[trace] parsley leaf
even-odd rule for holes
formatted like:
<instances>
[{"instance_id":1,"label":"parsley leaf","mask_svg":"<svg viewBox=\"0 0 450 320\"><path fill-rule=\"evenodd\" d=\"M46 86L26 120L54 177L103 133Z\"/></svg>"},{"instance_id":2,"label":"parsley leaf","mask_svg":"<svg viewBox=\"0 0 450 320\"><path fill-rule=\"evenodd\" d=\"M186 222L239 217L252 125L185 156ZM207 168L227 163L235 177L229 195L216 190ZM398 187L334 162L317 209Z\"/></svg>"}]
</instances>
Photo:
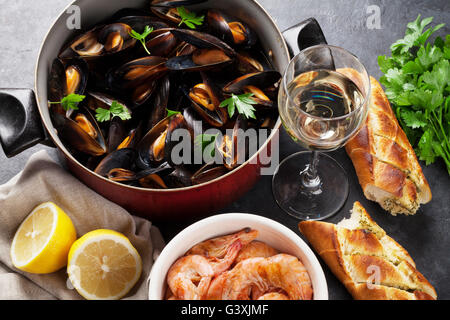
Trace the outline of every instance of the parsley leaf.
<instances>
[{"instance_id":1,"label":"parsley leaf","mask_svg":"<svg viewBox=\"0 0 450 320\"><path fill-rule=\"evenodd\" d=\"M212 158L213 157L215 156L215 144L216 140L219 135L219 133L215 134L200 134L195 138L194 143L197 147L201 148L201 149L203 153L208 147L211 148L210 154Z\"/></svg>"},{"instance_id":2,"label":"parsley leaf","mask_svg":"<svg viewBox=\"0 0 450 320\"><path fill-rule=\"evenodd\" d=\"M74 110L78 110L78 104L84 100L86 96L72 93L64 97L61 101L57 102L48 102L51 104L61 104L61 105L66 112L70 109Z\"/></svg>"},{"instance_id":3,"label":"parsley leaf","mask_svg":"<svg viewBox=\"0 0 450 320\"><path fill-rule=\"evenodd\" d=\"M244 115L247 119L251 118L256 119L256 117L254 113L255 109L252 105L258 104L257 102L250 98L254 95L252 93L243 94L239 95L232 94L231 97L223 101L220 105L220 107L227 107L230 118L235 114L237 108L238 113Z\"/></svg>"},{"instance_id":4,"label":"parsley leaf","mask_svg":"<svg viewBox=\"0 0 450 320\"><path fill-rule=\"evenodd\" d=\"M182 113L178 111L174 111L172 110L166 109L167 113L167 117L172 117L174 115Z\"/></svg>"},{"instance_id":5,"label":"parsley leaf","mask_svg":"<svg viewBox=\"0 0 450 320\"><path fill-rule=\"evenodd\" d=\"M420 14L415 21L408 23L404 38L397 41L391 46L391 57L383 56L378 57L378 63L384 75L379 81L384 85L386 94L391 102L396 115L411 143L414 147L420 160L425 161L427 165L432 164L438 157L443 159L450 174L450 43L450 35L445 35L445 40L439 37L435 39L433 44L428 41L431 35L444 26L444 24L440 24L432 28L428 26L433 22L433 17L422 19Z\"/></svg>"},{"instance_id":6,"label":"parsley leaf","mask_svg":"<svg viewBox=\"0 0 450 320\"><path fill-rule=\"evenodd\" d=\"M196 25L200 27L203 23L204 19L204 15L202 16L197 17L195 13L187 11L182 5L181 7L177 7L177 11L181 18L181 22L179 24L180 27L183 23L187 26L192 29L196 29Z\"/></svg>"},{"instance_id":7,"label":"parsley leaf","mask_svg":"<svg viewBox=\"0 0 450 320\"><path fill-rule=\"evenodd\" d=\"M129 34L131 37L139 41L140 41L148 55L152 55L151 54L146 45L146 39L148 35L153 32L154 28L149 28L151 27L147 25L145 28L143 33L141 34L132 29L130 33Z\"/></svg>"},{"instance_id":8,"label":"parsley leaf","mask_svg":"<svg viewBox=\"0 0 450 320\"><path fill-rule=\"evenodd\" d=\"M98 108L96 110L96 118L98 122L103 122L112 120L114 117L118 117L122 120L127 120L131 119L131 115L127 107L123 105L116 101L113 101L110 107L110 109Z\"/></svg>"}]
</instances>

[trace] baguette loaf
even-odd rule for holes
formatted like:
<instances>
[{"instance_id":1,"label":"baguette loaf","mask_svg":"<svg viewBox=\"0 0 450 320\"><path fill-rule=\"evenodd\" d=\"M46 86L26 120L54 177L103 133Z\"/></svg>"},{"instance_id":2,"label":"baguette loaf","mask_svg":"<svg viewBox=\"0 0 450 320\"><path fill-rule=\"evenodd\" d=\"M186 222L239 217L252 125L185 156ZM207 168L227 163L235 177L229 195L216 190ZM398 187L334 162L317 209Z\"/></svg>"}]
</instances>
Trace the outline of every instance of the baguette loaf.
<instances>
[{"instance_id":1,"label":"baguette loaf","mask_svg":"<svg viewBox=\"0 0 450 320\"><path fill-rule=\"evenodd\" d=\"M346 150L352 161L365 196L370 200L378 202L384 209L395 215L400 213L411 215L415 214L421 204L429 202L432 197L430 188L419 164L416 155L399 123L381 86L377 80L371 77L371 100L369 106L368 116L365 124L360 131L346 146ZM343 69L339 71L345 74L358 84L360 80L354 69Z\"/></svg>"},{"instance_id":2,"label":"baguette loaf","mask_svg":"<svg viewBox=\"0 0 450 320\"><path fill-rule=\"evenodd\" d=\"M355 202L350 219L345 219L336 225L329 223L314 221L307 221L299 223L299 229L335 275L344 285L353 297L358 300L432 300L437 298L437 294L431 285L417 269L414 262L406 250L394 240L386 234L384 230L375 223L359 202Z\"/></svg>"}]
</instances>

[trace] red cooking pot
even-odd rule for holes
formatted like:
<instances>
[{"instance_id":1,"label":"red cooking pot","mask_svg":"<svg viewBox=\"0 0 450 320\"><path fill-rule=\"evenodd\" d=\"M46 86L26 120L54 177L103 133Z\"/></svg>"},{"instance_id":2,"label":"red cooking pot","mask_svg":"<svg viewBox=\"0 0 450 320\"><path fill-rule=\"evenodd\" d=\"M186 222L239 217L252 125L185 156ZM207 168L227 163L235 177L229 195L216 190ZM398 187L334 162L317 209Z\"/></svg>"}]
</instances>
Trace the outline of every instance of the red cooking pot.
<instances>
[{"instance_id":1,"label":"red cooking pot","mask_svg":"<svg viewBox=\"0 0 450 320\"><path fill-rule=\"evenodd\" d=\"M47 83L51 66L61 47L68 39L73 38L75 31L67 28L67 21L76 10L80 8L83 30L111 16L124 6L124 2L116 0L76 0L59 16L44 39L37 61L34 90L10 89L0 90L0 137L5 154L10 157L38 143L52 144L59 149L70 171L88 186L106 198L120 205L132 213L154 220L164 220L188 218L214 212L233 202L251 189L261 175L262 157L270 156L271 143L279 143L274 139L278 134L280 123L279 119L269 138L253 157L236 169L221 177L203 184L185 188L165 190L147 189L124 185L109 180L89 170L76 160L61 142L51 121L47 103ZM274 67L282 73L289 60L289 51L281 33L267 12L255 0L228 0L226 1L211 1L195 6L194 9L209 8L219 9L244 21L257 33L267 55L272 58ZM300 30L313 37L305 37L302 46L322 43L322 32L313 18L288 30L285 34L294 51L298 50L297 37ZM149 4L149 0L128 0L125 6L135 8L146 8Z\"/></svg>"}]
</instances>

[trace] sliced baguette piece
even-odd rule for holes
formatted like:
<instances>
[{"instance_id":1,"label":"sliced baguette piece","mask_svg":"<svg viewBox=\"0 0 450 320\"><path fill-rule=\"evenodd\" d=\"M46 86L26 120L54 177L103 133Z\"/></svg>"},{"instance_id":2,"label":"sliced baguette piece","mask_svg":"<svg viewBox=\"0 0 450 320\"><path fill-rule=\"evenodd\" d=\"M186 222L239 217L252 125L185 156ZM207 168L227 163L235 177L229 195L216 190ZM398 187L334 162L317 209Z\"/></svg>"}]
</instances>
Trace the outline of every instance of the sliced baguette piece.
<instances>
[{"instance_id":1,"label":"sliced baguette piece","mask_svg":"<svg viewBox=\"0 0 450 320\"><path fill-rule=\"evenodd\" d=\"M299 229L335 275L340 280L355 299L362 300L384 299L401 300L414 300L437 299L437 294L433 287L417 269L413 260L405 249L388 235L381 227L376 224L359 202L354 202L351 218L342 220L338 225L316 221L304 221L299 224Z\"/></svg>"},{"instance_id":2,"label":"sliced baguette piece","mask_svg":"<svg viewBox=\"0 0 450 320\"><path fill-rule=\"evenodd\" d=\"M375 78L370 77L371 87L371 97L367 119L365 124L357 135L346 144L346 150L354 165L361 186L366 197L370 200L378 202L382 207L393 215L400 214L412 215L416 213L421 204L431 201L432 196L430 187L423 173L415 153L399 123L381 86ZM346 75L357 84L361 84L360 76L355 70L346 68L337 70Z\"/></svg>"}]
</instances>

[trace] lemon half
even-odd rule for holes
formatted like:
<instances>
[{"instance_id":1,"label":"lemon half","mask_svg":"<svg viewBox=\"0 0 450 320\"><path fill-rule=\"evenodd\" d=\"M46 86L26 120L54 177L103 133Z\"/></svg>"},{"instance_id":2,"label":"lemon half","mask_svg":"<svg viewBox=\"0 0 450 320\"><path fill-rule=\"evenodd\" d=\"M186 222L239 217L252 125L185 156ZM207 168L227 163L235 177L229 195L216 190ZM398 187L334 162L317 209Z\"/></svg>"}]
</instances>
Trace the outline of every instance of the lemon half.
<instances>
[{"instance_id":1,"label":"lemon half","mask_svg":"<svg viewBox=\"0 0 450 320\"><path fill-rule=\"evenodd\" d=\"M11 247L11 257L13 265L19 269L31 273L43 274L55 272L67 265L67 258L71 245L76 241L76 230L69 216L64 213L62 209L52 202L48 202L42 204L35 208L19 227L14 237Z\"/></svg>"},{"instance_id":2,"label":"lemon half","mask_svg":"<svg viewBox=\"0 0 450 320\"><path fill-rule=\"evenodd\" d=\"M114 300L119 299L126 295L133 287L139 279L142 271L142 262L139 254L127 238L120 233L110 230L101 229L90 232L86 234L75 242L69 252L69 260L67 270L71 283L81 296L90 300Z\"/></svg>"}]
</instances>

